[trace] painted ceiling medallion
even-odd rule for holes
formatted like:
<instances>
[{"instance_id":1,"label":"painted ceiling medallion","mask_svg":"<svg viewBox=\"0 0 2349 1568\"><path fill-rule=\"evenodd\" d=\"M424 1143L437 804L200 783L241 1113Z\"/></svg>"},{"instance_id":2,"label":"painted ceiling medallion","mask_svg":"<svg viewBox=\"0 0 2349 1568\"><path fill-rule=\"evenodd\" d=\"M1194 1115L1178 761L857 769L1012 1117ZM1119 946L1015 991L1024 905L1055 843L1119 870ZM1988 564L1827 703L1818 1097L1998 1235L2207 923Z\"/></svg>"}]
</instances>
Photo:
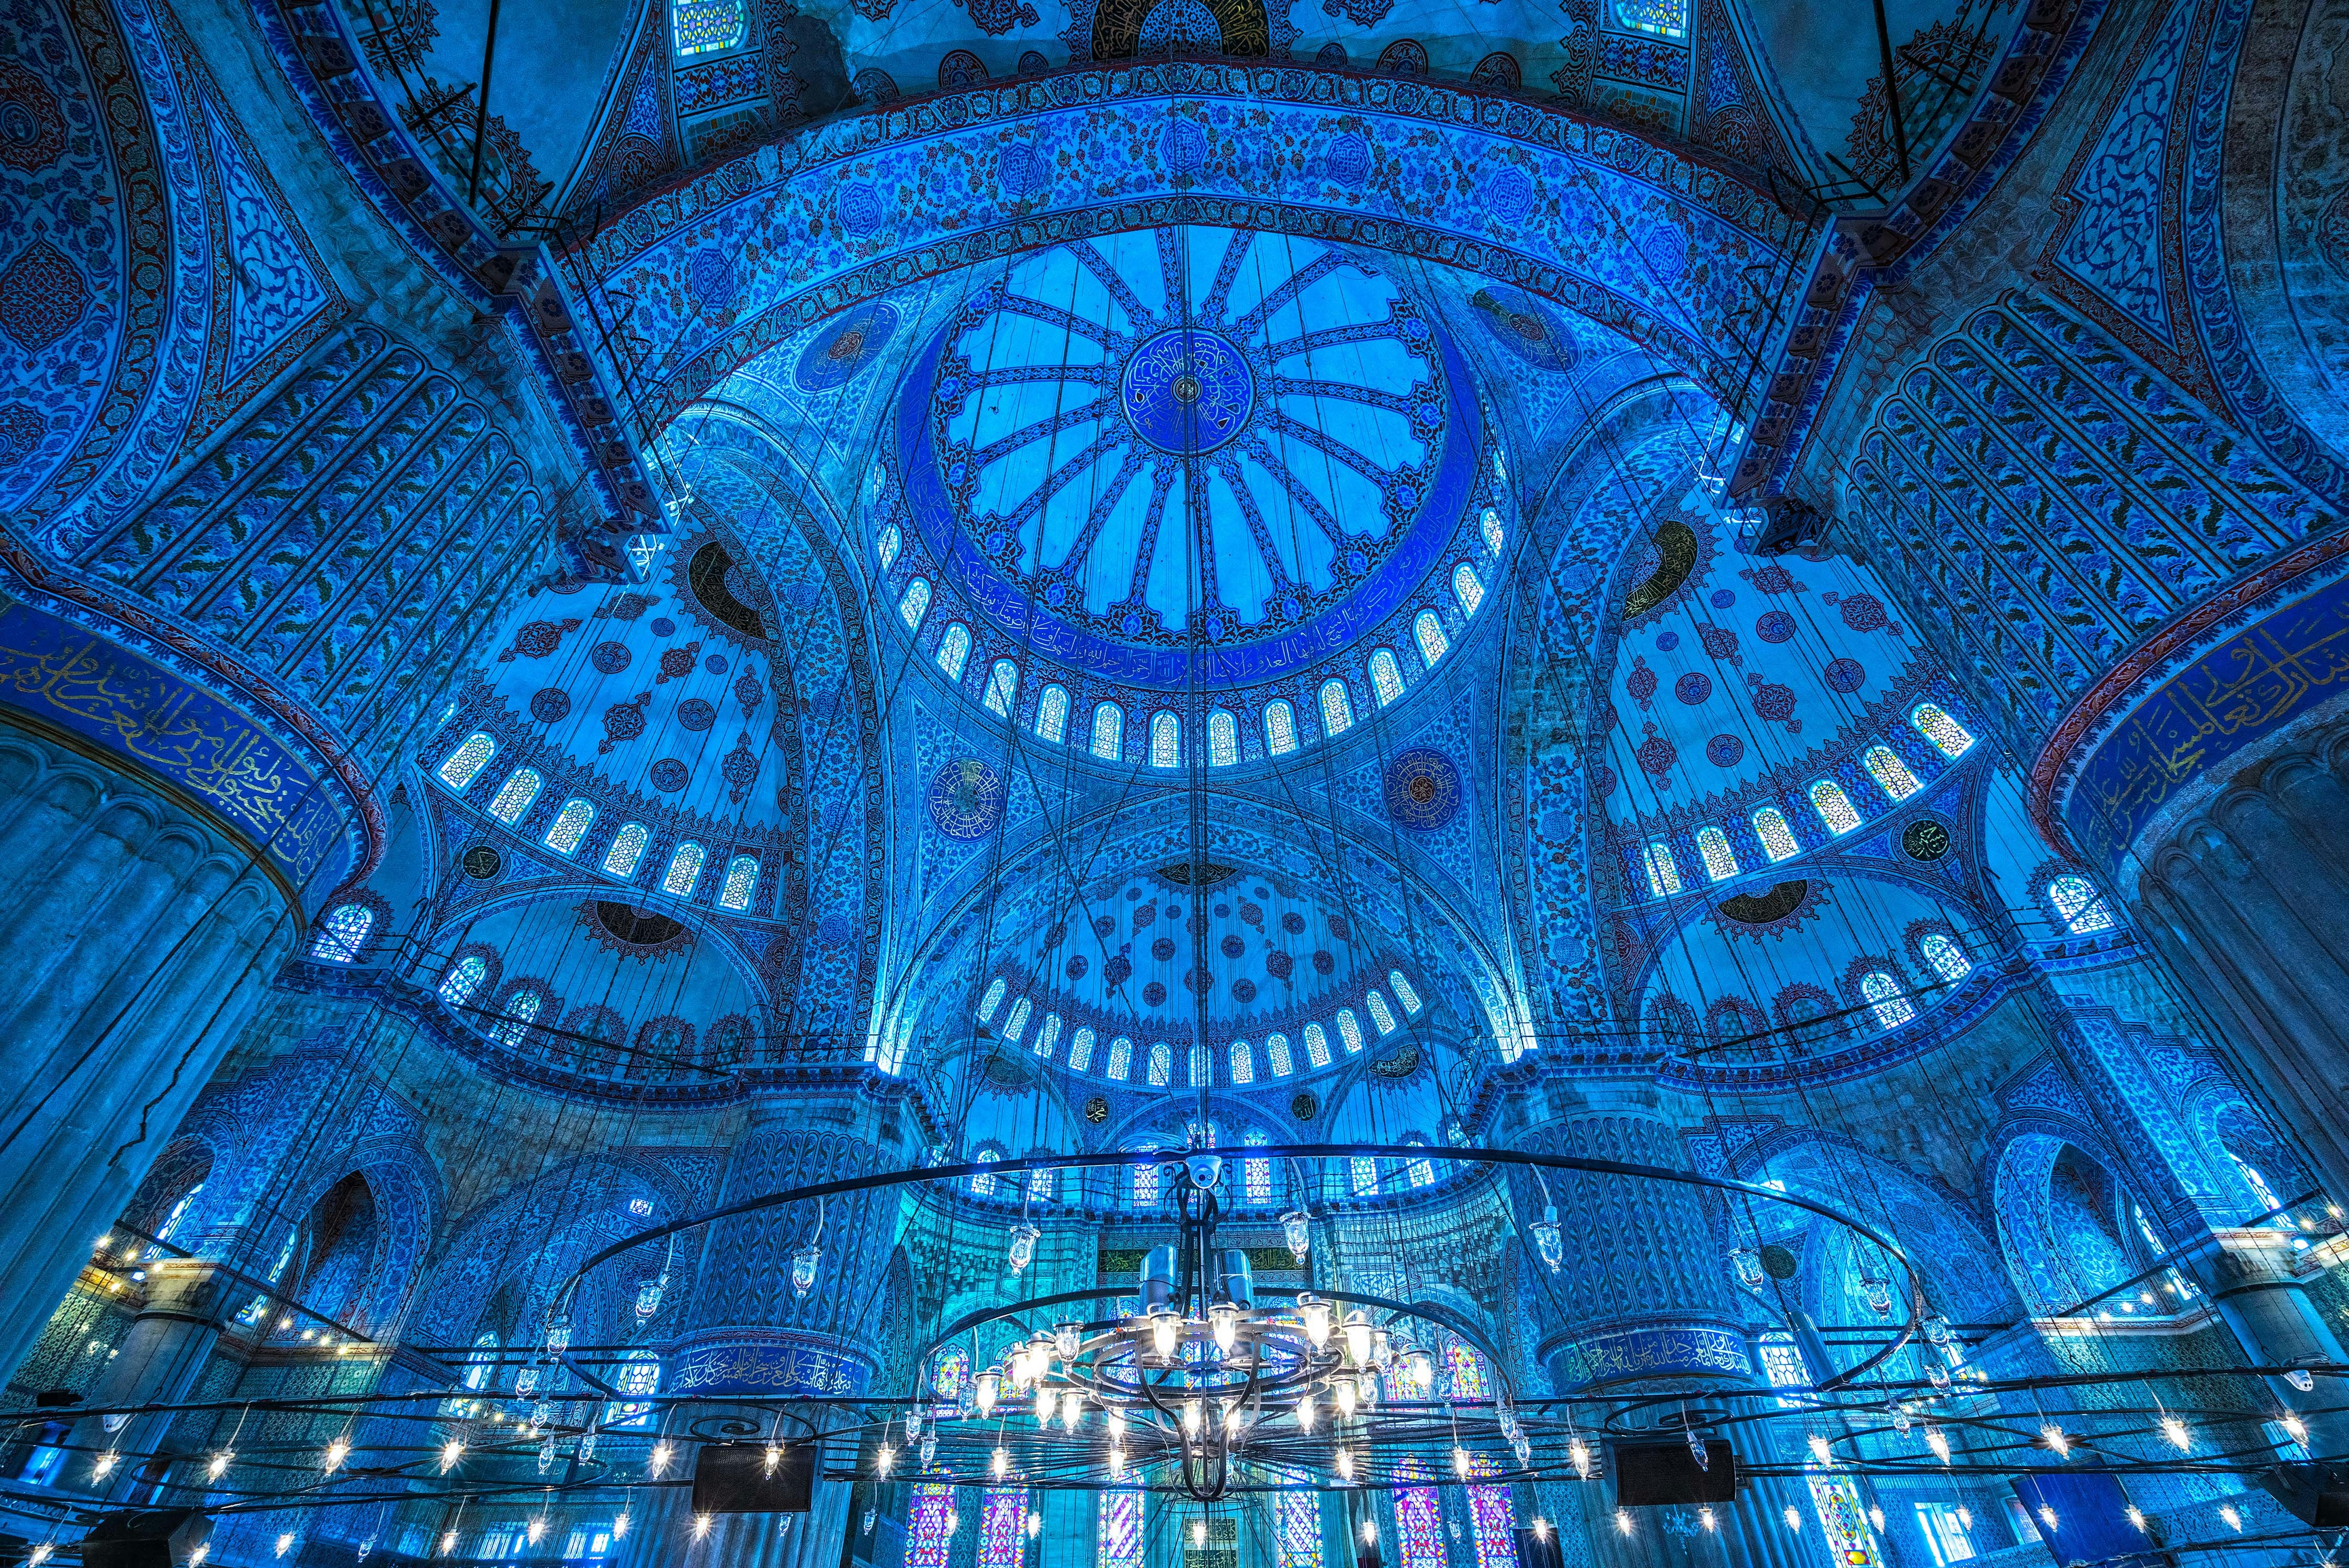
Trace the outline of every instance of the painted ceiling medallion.
<instances>
[{"instance_id":1,"label":"painted ceiling medallion","mask_svg":"<svg viewBox=\"0 0 2349 1568\"><path fill-rule=\"evenodd\" d=\"M950 838L976 840L991 832L1000 815L1005 790L1000 775L991 767L975 758L964 757L948 762L931 778L926 805L935 826Z\"/></svg>"},{"instance_id":2,"label":"painted ceiling medallion","mask_svg":"<svg viewBox=\"0 0 2349 1568\"><path fill-rule=\"evenodd\" d=\"M1457 813L1463 794L1459 770L1444 753L1430 747L1410 748L1392 758L1384 773L1384 799L1389 815L1398 826L1415 832L1432 832L1447 826Z\"/></svg>"}]
</instances>

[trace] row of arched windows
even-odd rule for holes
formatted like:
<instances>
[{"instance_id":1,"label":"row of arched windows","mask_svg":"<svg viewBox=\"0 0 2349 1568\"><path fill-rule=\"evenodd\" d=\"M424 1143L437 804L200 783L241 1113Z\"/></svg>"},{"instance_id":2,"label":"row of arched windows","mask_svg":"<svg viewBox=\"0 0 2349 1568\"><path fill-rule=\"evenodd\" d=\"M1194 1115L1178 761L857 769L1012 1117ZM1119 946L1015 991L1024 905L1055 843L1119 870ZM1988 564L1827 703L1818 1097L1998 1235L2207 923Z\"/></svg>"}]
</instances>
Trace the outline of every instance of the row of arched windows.
<instances>
[{"instance_id":1,"label":"row of arched windows","mask_svg":"<svg viewBox=\"0 0 2349 1568\"><path fill-rule=\"evenodd\" d=\"M1910 711L1909 723L1945 757L1954 761L1973 744L1973 737L1940 705L1920 702ZM1862 819L1844 789L1830 777L1815 780L1805 792L1811 807L1830 836L1839 836L1859 826ZM1862 753L1861 764L1892 801L1905 800L1920 787L1912 772L1889 746L1879 743ZM1758 807L1748 819L1768 862L1775 864L1802 852L1792 825L1778 805ZM1744 871L1724 830L1716 824L1698 828L1694 842L1706 878L1714 884L1733 877ZM1656 897L1674 896L1683 891L1683 878L1671 842L1659 838L1647 844L1643 861L1651 891Z\"/></svg>"}]
</instances>

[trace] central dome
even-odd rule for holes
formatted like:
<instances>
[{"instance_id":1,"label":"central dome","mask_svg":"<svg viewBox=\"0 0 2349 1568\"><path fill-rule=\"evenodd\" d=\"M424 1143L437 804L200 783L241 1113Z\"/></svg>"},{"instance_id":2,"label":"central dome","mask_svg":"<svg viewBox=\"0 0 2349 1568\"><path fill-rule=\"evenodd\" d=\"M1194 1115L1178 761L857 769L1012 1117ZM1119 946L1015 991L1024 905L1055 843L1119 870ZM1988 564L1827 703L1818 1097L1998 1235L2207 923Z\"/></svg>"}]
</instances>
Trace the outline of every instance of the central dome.
<instances>
[{"instance_id":1,"label":"central dome","mask_svg":"<svg viewBox=\"0 0 2349 1568\"><path fill-rule=\"evenodd\" d=\"M1008 636L1102 678L1162 690L1272 679L1336 650L1402 605L1438 558L1476 480L1476 426L1466 377L1445 337L1383 275L1360 258L1306 239L1194 227L1102 236L1019 262L962 306L907 381L898 414L900 465L916 528L950 581Z\"/></svg>"}]
</instances>

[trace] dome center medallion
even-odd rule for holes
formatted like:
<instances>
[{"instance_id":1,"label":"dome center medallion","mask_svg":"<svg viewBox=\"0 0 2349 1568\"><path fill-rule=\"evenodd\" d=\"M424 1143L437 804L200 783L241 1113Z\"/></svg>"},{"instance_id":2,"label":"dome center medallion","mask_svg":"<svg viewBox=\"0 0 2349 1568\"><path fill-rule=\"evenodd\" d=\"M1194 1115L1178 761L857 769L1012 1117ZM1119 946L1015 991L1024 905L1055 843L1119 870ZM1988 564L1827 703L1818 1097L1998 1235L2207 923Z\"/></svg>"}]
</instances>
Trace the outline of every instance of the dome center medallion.
<instances>
[{"instance_id":1,"label":"dome center medallion","mask_svg":"<svg viewBox=\"0 0 2349 1568\"><path fill-rule=\"evenodd\" d=\"M1176 327L1144 340L1132 354L1122 376L1121 391L1126 417L1137 434L1157 451L1176 454L1205 454L1226 444L1245 430L1254 408L1255 377L1241 351L1226 338L1195 327Z\"/></svg>"}]
</instances>

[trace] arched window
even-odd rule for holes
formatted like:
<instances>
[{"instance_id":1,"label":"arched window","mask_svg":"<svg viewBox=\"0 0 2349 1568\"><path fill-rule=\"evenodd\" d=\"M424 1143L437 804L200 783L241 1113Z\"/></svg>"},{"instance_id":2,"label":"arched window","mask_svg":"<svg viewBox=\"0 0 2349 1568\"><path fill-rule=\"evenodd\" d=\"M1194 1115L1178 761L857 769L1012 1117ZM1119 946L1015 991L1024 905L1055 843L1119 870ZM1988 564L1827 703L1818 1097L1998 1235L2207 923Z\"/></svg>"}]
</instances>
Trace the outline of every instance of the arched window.
<instances>
[{"instance_id":1,"label":"arched window","mask_svg":"<svg viewBox=\"0 0 2349 1568\"><path fill-rule=\"evenodd\" d=\"M1251 1085L1255 1082L1255 1064L1252 1047L1248 1042L1243 1039L1231 1042L1228 1051L1230 1083L1237 1087Z\"/></svg>"},{"instance_id":2,"label":"arched window","mask_svg":"<svg viewBox=\"0 0 2349 1568\"><path fill-rule=\"evenodd\" d=\"M1236 718L1227 711L1218 708L1210 716L1208 727L1210 765L1221 767L1233 765L1238 761L1238 747Z\"/></svg>"},{"instance_id":3,"label":"arched window","mask_svg":"<svg viewBox=\"0 0 2349 1568\"><path fill-rule=\"evenodd\" d=\"M1063 1027L1061 1017L1057 1012L1046 1014L1040 1023L1037 1035L1031 1048L1034 1054L1041 1057L1050 1058Z\"/></svg>"},{"instance_id":4,"label":"arched window","mask_svg":"<svg viewBox=\"0 0 2349 1568\"><path fill-rule=\"evenodd\" d=\"M1007 981L999 976L988 986L984 993L978 1011L978 1017L981 1023L990 1022L1002 1001L1007 990Z\"/></svg>"},{"instance_id":5,"label":"arched window","mask_svg":"<svg viewBox=\"0 0 2349 1568\"><path fill-rule=\"evenodd\" d=\"M1064 738L1071 700L1064 687L1055 683L1047 685L1040 694L1035 722L1035 732L1039 738L1051 743L1061 743Z\"/></svg>"},{"instance_id":6,"label":"arched window","mask_svg":"<svg viewBox=\"0 0 2349 1568\"><path fill-rule=\"evenodd\" d=\"M744 7L740 0L674 0L673 39L678 58L687 59L735 47L740 44L745 31Z\"/></svg>"},{"instance_id":7,"label":"arched window","mask_svg":"<svg viewBox=\"0 0 2349 1568\"><path fill-rule=\"evenodd\" d=\"M1131 1167L1131 1205L1136 1208L1154 1208L1159 1200L1159 1175L1157 1164L1154 1161Z\"/></svg>"},{"instance_id":8,"label":"arched window","mask_svg":"<svg viewBox=\"0 0 2349 1568\"><path fill-rule=\"evenodd\" d=\"M1434 1179L1434 1169L1433 1161L1423 1156L1410 1158L1405 1166L1405 1174L1411 1187L1417 1188L1432 1185ZM1415 1135L1404 1140L1408 1146L1423 1148L1425 1145L1424 1139Z\"/></svg>"},{"instance_id":9,"label":"arched window","mask_svg":"<svg viewBox=\"0 0 2349 1568\"><path fill-rule=\"evenodd\" d=\"M1381 992L1374 989L1366 993L1365 1003L1381 1035L1384 1036L1396 1031L1397 1023L1385 998Z\"/></svg>"},{"instance_id":10,"label":"arched window","mask_svg":"<svg viewBox=\"0 0 2349 1568\"><path fill-rule=\"evenodd\" d=\"M470 736L445 759L437 774L443 784L460 793L470 786L494 755L496 744L487 733L477 732Z\"/></svg>"},{"instance_id":11,"label":"arched window","mask_svg":"<svg viewBox=\"0 0 2349 1568\"><path fill-rule=\"evenodd\" d=\"M759 864L755 857L739 854L730 860L719 901L721 907L732 910L745 910L749 909L759 874Z\"/></svg>"},{"instance_id":12,"label":"arched window","mask_svg":"<svg viewBox=\"0 0 2349 1568\"><path fill-rule=\"evenodd\" d=\"M1453 575L1453 586L1455 597L1465 615L1472 616L1480 608L1485 588L1475 569L1465 561L1457 565Z\"/></svg>"},{"instance_id":13,"label":"arched window","mask_svg":"<svg viewBox=\"0 0 2349 1568\"><path fill-rule=\"evenodd\" d=\"M1971 963L1965 954L1948 935L1937 931L1927 933L1920 941L1920 950L1927 961L1948 981L1962 981L1971 971Z\"/></svg>"},{"instance_id":14,"label":"arched window","mask_svg":"<svg viewBox=\"0 0 2349 1568\"><path fill-rule=\"evenodd\" d=\"M524 988L516 990L509 999L492 1033L494 1040L510 1048L519 1048L529 1036L528 1026L535 1022L543 1007L543 998L534 989Z\"/></svg>"},{"instance_id":15,"label":"arched window","mask_svg":"<svg viewBox=\"0 0 2349 1568\"><path fill-rule=\"evenodd\" d=\"M1342 679L1332 678L1324 681L1319 690L1319 701L1325 738L1334 738L1350 729L1353 722L1350 693Z\"/></svg>"},{"instance_id":16,"label":"arched window","mask_svg":"<svg viewBox=\"0 0 2349 1568\"><path fill-rule=\"evenodd\" d=\"M1350 1158L1350 1192L1355 1197L1375 1196L1379 1189L1379 1179L1376 1160L1360 1156Z\"/></svg>"},{"instance_id":17,"label":"arched window","mask_svg":"<svg viewBox=\"0 0 2349 1568\"><path fill-rule=\"evenodd\" d=\"M984 699L985 707L999 716L1009 718L1017 695L1019 675L1017 665L1009 659L998 659L993 664Z\"/></svg>"},{"instance_id":18,"label":"arched window","mask_svg":"<svg viewBox=\"0 0 2349 1568\"><path fill-rule=\"evenodd\" d=\"M1081 1073L1093 1064L1093 1025L1087 1023L1079 1026L1076 1033L1069 1037L1069 1070L1073 1073Z\"/></svg>"},{"instance_id":19,"label":"arched window","mask_svg":"<svg viewBox=\"0 0 2349 1568\"><path fill-rule=\"evenodd\" d=\"M1033 1200L1041 1203L1050 1203L1055 1200L1057 1187L1057 1171L1048 1168L1028 1171L1025 1177L1027 1192Z\"/></svg>"},{"instance_id":20,"label":"arched window","mask_svg":"<svg viewBox=\"0 0 2349 1568\"><path fill-rule=\"evenodd\" d=\"M1809 788L1808 794L1817 815L1832 834L1841 835L1859 826L1859 817L1841 787L1830 779L1816 780Z\"/></svg>"},{"instance_id":21,"label":"arched window","mask_svg":"<svg viewBox=\"0 0 2349 1568\"><path fill-rule=\"evenodd\" d=\"M1664 841L1652 841L1648 844L1645 853L1646 868L1652 894L1659 897L1678 895L1683 888L1674 855L1669 843Z\"/></svg>"},{"instance_id":22,"label":"arched window","mask_svg":"<svg viewBox=\"0 0 2349 1568\"><path fill-rule=\"evenodd\" d=\"M603 867L605 874L626 880L632 877L649 842L649 832L643 824L628 823L616 835L605 857Z\"/></svg>"},{"instance_id":23,"label":"arched window","mask_svg":"<svg viewBox=\"0 0 2349 1568\"><path fill-rule=\"evenodd\" d=\"M1003 1035L1009 1041L1016 1043L1023 1036L1033 1006L1028 997L1022 996L1014 1002L1003 1026Z\"/></svg>"},{"instance_id":24,"label":"arched window","mask_svg":"<svg viewBox=\"0 0 2349 1568\"><path fill-rule=\"evenodd\" d=\"M460 1380L468 1390L480 1391L488 1386L495 1371L494 1355L470 1356ZM472 1350L494 1352L500 1347L499 1337L493 1330L479 1334L472 1343Z\"/></svg>"},{"instance_id":25,"label":"arched window","mask_svg":"<svg viewBox=\"0 0 2349 1568\"><path fill-rule=\"evenodd\" d=\"M517 822L534 800L543 786L543 778L535 770L526 767L514 769L501 787L489 807L491 815L509 825Z\"/></svg>"},{"instance_id":26,"label":"arched window","mask_svg":"<svg viewBox=\"0 0 2349 1568\"><path fill-rule=\"evenodd\" d=\"M1326 1032L1319 1023L1308 1023L1301 1033L1308 1067L1316 1069L1328 1066L1331 1058Z\"/></svg>"},{"instance_id":27,"label":"arched window","mask_svg":"<svg viewBox=\"0 0 2349 1568\"><path fill-rule=\"evenodd\" d=\"M1423 609L1413 620L1413 637L1425 666L1431 669L1448 652L1448 639L1438 618L1432 609Z\"/></svg>"},{"instance_id":28,"label":"arched window","mask_svg":"<svg viewBox=\"0 0 2349 1568\"><path fill-rule=\"evenodd\" d=\"M175 1201L156 1230L157 1242L170 1242L195 1198L202 1192L205 1184L198 1181ZM151 1258L159 1254L151 1250L148 1255Z\"/></svg>"},{"instance_id":29,"label":"arched window","mask_svg":"<svg viewBox=\"0 0 2349 1568\"><path fill-rule=\"evenodd\" d=\"M1242 1162L1242 1189L1245 1202L1251 1206L1265 1206L1271 1202L1271 1162L1268 1158L1247 1158ZM1261 1131L1252 1129L1245 1136L1244 1145L1253 1147L1266 1147L1268 1141Z\"/></svg>"},{"instance_id":30,"label":"arched window","mask_svg":"<svg viewBox=\"0 0 2349 1568\"><path fill-rule=\"evenodd\" d=\"M1123 1082L1129 1079L1133 1045L1130 1037L1119 1036L1112 1039L1109 1051L1106 1068L1108 1075L1117 1081Z\"/></svg>"},{"instance_id":31,"label":"arched window","mask_svg":"<svg viewBox=\"0 0 2349 1568\"><path fill-rule=\"evenodd\" d=\"M543 839L544 846L567 856L575 851L595 814L594 806L583 799L574 797L565 802L548 828Z\"/></svg>"},{"instance_id":32,"label":"arched window","mask_svg":"<svg viewBox=\"0 0 2349 1568\"><path fill-rule=\"evenodd\" d=\"M1699 829L1695 836L1696 846L1712 881L1718 882L1735 876L1740 869L1733 850L1723 833L1718 826L1709 825Z\"/></svg>"},{"instance_id":33,"label":"arched window","mask_svg":"<svg viewBox=\"0 0 2349 1568\"><path fill-rule=\"evenodd\" d=\"M1485 529L1485 547L1496 556L1501 553L1501 546L1508 542L1508 535L1501 531L1501 514L1488 505L1485 510L1485 515L1477 519L1477 525Z\"/></svg>"},{"instance_id":34,"label":"arched window","mask_svg":"<svg viewBox=\"0 0 2349 1568\"><path fill-rule=\"evenodd\" d=\"M323 918L310 950L312 959L346 964L355 962L364 950L375 920L375 910L360 903L345 903L330 909Z\"/></svg>"},{"instance_id":35,"label":"arched window","mask_svg":"<svg viewBox=\"0 0 2349 1568\"><path fill-rule=\"evenodd\" d=\"M1858 985L1863 997L1870 1006L1879 1026L1888 1031L1911 1021L1916 1016L1914 1008L1905 996L1898 981L1889 973L1875 970L1862 976Z\"/></svg>"},{"instance_id":36,"label":"arched window","mask_svg":"<svg viewBox=\"0 0 2349 1568\"><path fill-rule=\"evenodd\" d=\"M689 840L678 845L672 855L662 882L663 891L678 898L690 897L696 886L706 857L706 852L700 844Z\"/></svg>"},{"instance_id":37,"label":"arched window","mask_svg":"<svg viewBox=\"0 0 2349 1568\"><path fill-rule=\"evenodd\" d=\"M440 999L452 1008L460 1008L467 1004L488 975L486 960L477 953L466 955L445 971L438 992Z\"/></svg>"},{"instance_id":38,"label":"arched window","mask_svg":"<svg viewBox=\"0 0 2349 1568\"><path fill-rule=\"evenodd\" d=\"M2230 1159L2252 1194L2261 1214L2270 1214L2282 1207L2281 1200L2262 1172L2229 1150ZM182 1206L188 1201L184 1199L181 1201Z\"/></svg>"},{"instance_id":39,"label":"arched window","mask_svg":"<svg viewBox=\"0 0 2349 1568\"><path fill-rule=\"evenodd\" d=\"M1194 1087L1209 1087L1212 1083L1209 1052L1204 1044L1195 1044L1186 1052L1187 1085ZM1211 1130L1209 1143L1213 1142Z\"/></svg>"},{"instance_id":40,"label":"arched window","mask_svg":"<svg viewBox=\"0 0 2349 1568\"><path fill-rule=\"evenodd\" d=\"M975 1197L992 1198L997 1194L997 1179L990 1171L981 1170L969 1176L969 1190ZM999 1152L990 1148L982 1148L976 1155L976 1162L984 1165L992 1165L999 1159Z\"/></svg>"},{"instance_id":41,"label":"arched window","mask_svg":"<svg viewBox=\"0 0 2349 1568\"><path fill-rule=\"evenodd\" d=\"M917 576L909 582L901 598L898 607L902 622L909 631L917 630L925 617L931 598L931 587L926 579Z\"/></svg>"},{"instance_id":42,"label":"arched window","mask_svg":"<svg viewBox=\"0 0 2349 1568\"><path fill-rule=\"evenodd\" d=\"M1273 756L1285 755L1297 750L1299 742L1293 707L1287 700L1276 700L1266 706L1264 721L1268 751Z\"/></svg>"},{"instance_id":43,"label":"arched window","mask_svg":"<svg viewBox=\"0 0 2349 1568\"><path fill-rule=\"evenodd\" d=\"M1954 760L1970 748L1973 742L1971 734L1942 708L1930 703L1920 703L1910 711L1911 725L1947 757Z\"/></svg>"},{"instance_id":44,"label":"arched window","mask_svg":"<svg viewBox=\"0 0 2349 1568\"><path fill-rule=\"evenodd\" d=\"M2088 934L2111 929L2116 922L2105 899L2086 878L2072 873L2054 877L2046 886L2046 894L2063 925L2072 934Z\"/></svg>"},{"instance_id":45,"label":"arched window","mask_svg":"<svg viewBox=\"0 0 2349 1568\"><path fill-rule=\"evenodd\" d=\"M1285 1033L1275 1032L1268 1036L1267 1046L1268 1065L1275 1077L1291 1076L1294 1071L1294 1064L1288 1040Z\"/></svg>"},{"instance_id":46,"label":"arched window","mask_svg":"<svg viewBox=\"0 0 2349 1568\"><path fill-rule=\"evenodd\" d=\"M1121 759L1123 711L1114 703L1105 701L1097 705L1094 711L1091 742L1091 753L1098 759L1115 762Z\"/></svg>"},{"instance_id":47,"label":"arched window","mask_svg":"<svg viewBox=\"0 0 2349 1568\"><path fill-rule=\"evenodd\" d=\"M1400 969L1391 969L1388 977L1391 987L1408 1015L1414 1016L1422 1010L1423 1004L1414 988Z\"/></svg>"},{"instance_id":48,"label":"arched window","mask_svg":"<svg viewBox=\"0 0 2349 1568\"><path fill-rule=\"evenodd\" d=\"M1171 1082L1172 1062L1171 1045L1164 1042L1157 1042L1150 1045L1147 1061L1147 1083L1151 1087L1167 1087Z\"/></svg>"},{"instance_id":49,"label":"arched window","mask_svg":"<svg viewBox=\"0 0 2349 1568\"><path fill-rule=\"evenodd\" d=\"M1444 1371L1454 1399L1486 1399L1492 1397L1492 1382L1485 1376L1485 1358L1457 1339L1446 1341L1444 1347Z\"/></svg>"},{"instance_id":50,"label":"arched window","mask_svg":"<svg viewBox=\"0 0 2349 1568\"><path fill-rule=\"evenodd\" d=\"M660 1392L660 1352L654 1350L633 1350L621 1359L619 1375L612 1379L612 1386L627 1397L615 1400L604 1408L604 1425L633 1430L651 1424L653 1417L652 1397Z\"/></svg>"},{"instance_id":51,"label":"arched window","mask_svg":"<svg viewBox=\"0 0 2349 1568\"><path fill-rule=\"evenodd\" d=\"M1920 786L1916 779L1901 759L1888 747L1880 744L1868 749L1863 755L1863 764L1890 799L1898 802L1915 793Z\"/></svg>"},{"instance_id":52,"label":"arched window","mask_svg":"<svg viewBox=\"0 0 2349 1568\"><path fill-rule=\"evenodd\" d=\"M1800 847L1784 814L1773 805L1755 810L1750 821L1770 860L1775 863L1793 857L1799 853Z\"/></svg>"},{"instance_id":53,"label":"arched window","mask_svg":"<svg viewBox=\"0 0 2349 1568\"><path fill-rule=\"evenodd\" d=\"M1350 1008L1340 1010L1335 1020L1345 1051L1349 1054L1357 1054L1362 1049L1363 1034L1357 1016ZM1314 1063L1318 1066L1327 1063Z\"/></svg>"},{"instance_id":54,"label":"arched window","mask_svg":"<svg viewBox=\"0 0 2349 1568\"><path fill-rule=\"evenodd\" d=\"M1156 768L1169 769L1178 766L1181 761L1179 720L1173 711L1162 710L1153 715L1150 728L1152 765Z\"/></svg>"},{"instance_id":55,"label":"arched window","mask_svg":"<svg viewBox=\"0 0 2349 1568\"><path fill-rule=\"evenodd\" d=\"M1403 685L1398 659L1391 649L1381 648L1375 650L1368 660L1367 669L1374 694L1380 706L1390 705L1403 693Z\"/></svg>"},{"instance_id":56,"label":"arched window","mask_svg":"<svg viewBox=\"0 0 2349 1568\"><path fill-rule=\"evenodd\" d=\"M1685 36L1688 11L1687 0L1615 0L1615 18L1625 28L1678 41Z\"/></svg>"},{"instance_id":57,"label":"arched window","mask_svg":"<svg viewBox=\"0 0 2349 1568\"><path fill-rule=\"evenodd\" d=\"M968 627L960 622L950 623L943 635L936 651L935 661L937 668L951 681L960 681L970 649L970 636Z\"/></svg>"},{"instance_id":58,"label":"arched window","mask_svg":"<svg viewBox=\"0 0 2349 1568\"><path fill-rule=\"evenodd\" d=\"M880 567L885 573L892 566L901 546L902 536L898 526L893 523L883 529L876 541L876 553Z\"/></svg>"}]
</instances>

